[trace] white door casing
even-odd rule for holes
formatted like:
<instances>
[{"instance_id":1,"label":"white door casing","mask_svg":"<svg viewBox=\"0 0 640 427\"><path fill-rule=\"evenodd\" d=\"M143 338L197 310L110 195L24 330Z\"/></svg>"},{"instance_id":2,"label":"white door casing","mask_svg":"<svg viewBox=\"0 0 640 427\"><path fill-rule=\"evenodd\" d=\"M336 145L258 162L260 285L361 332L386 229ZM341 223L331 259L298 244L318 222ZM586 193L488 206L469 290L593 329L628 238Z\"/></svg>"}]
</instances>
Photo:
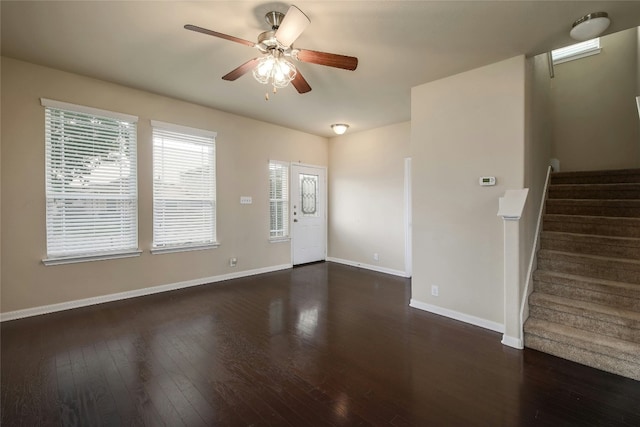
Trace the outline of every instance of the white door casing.
<instances>
[{"instance_id":1,"label":"white door casing","mask_svg":"<svg viewBox=\"0 0 640 427\"><path fill-rule=\"evenodd\" d=\"M326 188L326 168L306 165L291 164L291 210L292 264L295 265L318 261L326 260L327 197Z\"/></svg>"}]
</instances>

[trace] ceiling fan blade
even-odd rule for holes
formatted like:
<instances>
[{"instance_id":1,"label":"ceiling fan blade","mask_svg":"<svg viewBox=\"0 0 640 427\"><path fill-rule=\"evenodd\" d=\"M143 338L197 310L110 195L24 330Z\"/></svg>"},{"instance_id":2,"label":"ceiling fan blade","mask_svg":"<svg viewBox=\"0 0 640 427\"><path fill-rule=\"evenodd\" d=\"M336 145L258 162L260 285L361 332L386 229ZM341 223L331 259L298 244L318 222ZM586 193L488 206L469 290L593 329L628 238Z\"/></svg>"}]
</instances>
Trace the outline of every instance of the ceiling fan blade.
<instances>
[{"instance_id":1,"label":"ceiling fan blade","mask_svg":"<svg viewBox=\"0 0 640 427\"><path fill-rule=\"evenodd\" d=\"M225 34L210 30L204 28L189 24L184 26L185 29L209 35L231 41L239 43L250 47L254 47L255 43L239 38Z\"/></svg>"},{"instance_id":2,"label":"ceiling fan blade","mask_svg":"<svg viewBox=\"0 0 640 427\"><path fill-rule=\"evenodd\" d=\"M291 5L283 20L275 34L275 38L284 46L291 46L293 43L307 27L310 23L310 19L299 9L295 6Z\"/></svg>"},{"instance_id":3,"label":"ceiling fan blade","mask_svg":"<svg viewBox=\"0 0 640 427\"><path fill-rule=\"evenodd\" d=\"M298 69L295 78L291 81L292 84L300 94L303 94L311 91L312 90L310 86L306 80L302 75Z\"/></svg>"},{"instance_id":4,"label":"ceiling fan blade","mask_svg":"<svg viewBox=\"0 0 640 427\"><path fill-rule=\"evenodd\" d=\"M311 50L299 49L294 56L299 61L350 70L356 70L358 63L358 58L354 57L329 53L315 51Z\"/></svg>"},{"instance_id":5,"label":"ceiling fan blade","mask_svg":"<svg viewBox=\"0 0 640 427\"><path fill-rule=\"evenodd\" d=\"M243 64L222 77L223 80L232 81L237 79L245 74L249 71L256 66L259 61L259 58L255 58L248 61Z\"/></svg>"}]
</instances>

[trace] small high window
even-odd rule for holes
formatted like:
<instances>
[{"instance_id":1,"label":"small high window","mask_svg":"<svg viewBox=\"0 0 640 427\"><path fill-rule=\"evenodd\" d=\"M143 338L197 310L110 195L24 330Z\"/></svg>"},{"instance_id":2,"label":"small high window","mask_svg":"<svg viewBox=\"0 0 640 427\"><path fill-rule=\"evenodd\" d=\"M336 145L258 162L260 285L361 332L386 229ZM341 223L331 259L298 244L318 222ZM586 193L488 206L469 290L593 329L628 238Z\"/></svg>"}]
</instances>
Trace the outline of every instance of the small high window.
<instances>
[{"instance_id":1,"label":"small high window","mask_svg":"<svg viewBox=\"0 0 640 427\"><path fill-rule=\"evenodd\" d=\"M601 51L599 37L598 38L575 44L551 51L554 65L597 54Z\"/></svg>"}]
</instances>

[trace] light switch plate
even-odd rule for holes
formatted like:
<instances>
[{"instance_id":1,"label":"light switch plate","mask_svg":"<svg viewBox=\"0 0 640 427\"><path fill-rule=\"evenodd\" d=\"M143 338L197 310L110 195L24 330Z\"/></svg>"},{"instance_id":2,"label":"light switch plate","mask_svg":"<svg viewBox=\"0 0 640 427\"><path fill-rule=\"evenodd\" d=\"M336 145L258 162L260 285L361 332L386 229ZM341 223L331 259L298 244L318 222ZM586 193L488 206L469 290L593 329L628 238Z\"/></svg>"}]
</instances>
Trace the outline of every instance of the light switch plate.
<instances>
[{"instance_id":1,"label":"light switch plate","mask_svg":"<svg viewBox=\"0 0 640 427\"><path fill-rule=\"evenodd\" d=\"M250 196L241 196L240 199L240 204L252 204L252 197Z\"/></svg>"}]
</instances>

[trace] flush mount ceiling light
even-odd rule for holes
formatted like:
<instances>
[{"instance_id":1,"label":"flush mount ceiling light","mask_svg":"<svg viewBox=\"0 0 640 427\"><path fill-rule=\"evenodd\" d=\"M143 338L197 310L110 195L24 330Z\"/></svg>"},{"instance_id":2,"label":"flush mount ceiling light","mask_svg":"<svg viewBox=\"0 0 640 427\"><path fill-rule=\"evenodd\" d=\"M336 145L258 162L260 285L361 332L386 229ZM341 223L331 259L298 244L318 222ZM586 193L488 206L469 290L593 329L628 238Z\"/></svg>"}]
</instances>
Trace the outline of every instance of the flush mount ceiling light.
<instances>
[{"instance_id":1,"label":"flush mount ceiling light","mask_svg":"<svg viewBox=\"0 0 640 427\"><path fill-rule=\"evenodd\" d=\"M332 124L331 127L334 132L339 135L340 135L344 134L349 127L349 125L347 124Z\"/></svg>"},{"instance_id":2,"label":"flush mount ceiling light","mask_svg":"<svg viewBox=\"0 0 640 427\"><path fill-rule=\"evenodd\" d=\"M597 37L605 31L610 26L610 20L606 12L595 12L584 16L574 22L570 34L571 37L576 40L583 41Z\"/></svg>"}]
</instances>

